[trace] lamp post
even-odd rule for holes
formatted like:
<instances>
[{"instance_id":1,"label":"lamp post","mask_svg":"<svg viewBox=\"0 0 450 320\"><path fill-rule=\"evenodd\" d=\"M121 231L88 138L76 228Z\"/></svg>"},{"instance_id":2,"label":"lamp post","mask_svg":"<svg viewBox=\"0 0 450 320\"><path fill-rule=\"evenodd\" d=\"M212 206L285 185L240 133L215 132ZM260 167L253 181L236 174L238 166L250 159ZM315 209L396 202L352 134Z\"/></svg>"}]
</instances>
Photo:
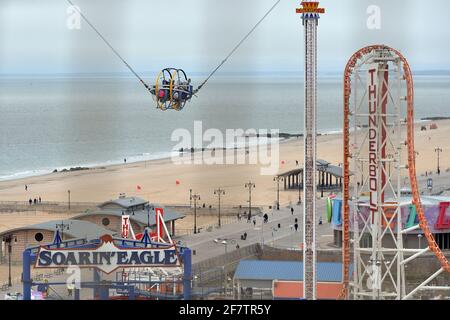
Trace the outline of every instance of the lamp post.
<instances>
[{"instance_id":1,"label":"lamp post","mask_svg":"<svg viewBox=\"0 0 450 320\"><path fill-rule=\"evenodd\" d=\"M435 151L437 154L437 174L440 175L440 153L443 152L443 149L439 147L438 146L435 150Z\"/></svg>"},{"instance_id":2,"label":"lamp post","mask_svg":"<svg viewBox=\"0 0 450 320\"><path fill-rule=\"evenodd\" d=\"M63 219L60 224L56 224L56 228L60 229L61 231L61 239L63 242L64 238L64 230L70 230L70 226L69 224L65 224Z\"/></svg>"},{"instance_id":3,"label":"lamp post","mask_svg":"<svg viewBox=\"0 0 450 320\"><path fill-rule=\"evenodd\" d=\"M197 234L197 200L201 200L200 195L198 194L192 194L191 196L191 200L194 200L194 234Z\"/></svg>"},{"instance_id":4,"label":"lamp post","mask_svg":"<svg viewBox=\"0 0 450 320\"><path fill-rule=\"evenodd\" d=\"M231 244L235 244L237 243L235 239L219 238L212 240L217 244L225 245L224 246L225 250L225 254L227 254L227 247L229 243Z\"/></svg>"},{"instance_id":5,"label":"lamp post","mask_svg":"<svg viewBox=\"0 0 450 320\"><path fill-rule=\"evenodd\" d=\"M68 192L68 208L69 212L71 208L71 202L70 204L71 200L71 196L70 198L71 191L70 190L66 191Z\"/></svg>"},{"instance_id":6,"label":"lamp post","mask_svg":"<svg viewBox=\"0 0 450 320\"><path fill-rule=\"evenodd\" d=\"M189 190L190 194L190 208L192 208L192 189Z\"/></svg>"},{"instance_id":7,"label":"lamp post","mask_svg":"<svg viewBox=\"0 0 450 320\"><path fill-rule=\"evenodd\" d=\"M219 188L215 190L214 189L214 194L218 196L218 225L220 229L221 227L221 195L225 195L225 190Z\"/></svg>"},{"instance_id":8,"label":"lamp post","mask_svg":"<svg viewBox=\"0 0 450 320\"><path fill-rule=\"evenodd\" d=\"M249 217L248 215L249 220L250 220L252 216L251 213L251 193L253 188L255 188L255 184L250 181L249 182L245 184L245 188L248 188L249 190Z\"/></svg>"},{"instance_id":9,"label":"lamp post","mask_svg":"<svg viewBox=\"0 0 450 320\"><path fill-rule=\"evenodd\" d=\"M10 234L3 237L3 241L7 244L8 250L8 286L11 287L12 287L11 273L11 264L12 246L13 236ZM15 236L14 238L14 242L17 242L17 238Z\"/></svg>"},{"instance_id":10,"label":"lamp post","mask_svg":"<svg viewBox=\"0 0 450 320\"><path fill-rule=\"evenodd\" d=\"M280 181L284 181L284 178L280 176L275 176L277 177L274 177L273 181L277 182L277 209L279 212L280 208Z\"/></svg>"}]
</instances>

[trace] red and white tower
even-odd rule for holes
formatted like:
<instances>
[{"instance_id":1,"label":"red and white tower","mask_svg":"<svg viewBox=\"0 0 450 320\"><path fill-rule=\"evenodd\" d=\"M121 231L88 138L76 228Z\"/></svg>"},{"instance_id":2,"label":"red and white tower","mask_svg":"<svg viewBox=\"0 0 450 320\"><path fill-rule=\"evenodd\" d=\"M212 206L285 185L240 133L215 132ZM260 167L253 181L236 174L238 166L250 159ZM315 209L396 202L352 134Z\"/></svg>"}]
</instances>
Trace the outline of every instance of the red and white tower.
<instances>
[{"instance_id":1,"label":"red and white tower","mask_svg":"<svg viewBox=\"0 0 450 320\"><path fill-rule=\"evenodd\" d=\"M316 238L315 234L316 192L316 171L317 101L317 30L319 18L321 13L325 13L325 9L319 7L319 2L309 1L303 1L300 8L296 9L297 13L302 14L302 20L304 28L305 58L304 100L304 180L303 188L304 193L303 254L304 268L303 272L304 286L304 297L309 300L316 300Z\"/></svg>"}]
</instances>

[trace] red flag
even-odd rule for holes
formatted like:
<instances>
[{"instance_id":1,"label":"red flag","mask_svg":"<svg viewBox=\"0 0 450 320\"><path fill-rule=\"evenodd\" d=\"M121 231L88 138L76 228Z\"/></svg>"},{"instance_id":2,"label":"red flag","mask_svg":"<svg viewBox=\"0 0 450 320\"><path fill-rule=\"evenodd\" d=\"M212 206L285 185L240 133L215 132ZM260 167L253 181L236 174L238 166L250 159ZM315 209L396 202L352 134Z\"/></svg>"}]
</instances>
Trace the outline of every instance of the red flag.
<instances>
[{"instance_id":1,"label":"red flag","mask_svg":"<svg viewBox=\"0 0 450 320\"><path fill-rule=\"evenodd\" d=\"M180 180L176 180L176 185L180 185Z\"/></svg>"},{"instance_id":2,"label":"red flag","mask_svg":"<svg viewBox=\"0 0 450 320\"><path fill-rule=\"evenodd\" d=\"M136 189L137 187L137 190L141 190L142 189L140 185L137 185Z\"/></svg>"},{"instance_id":3,"label":"red flag","mask_svg":"<svg viewBox=\"0 0 450 320\"><path fill-rule=\"evenodd\" d=\"M282 160L281 163L283 166L285 164L285 160Z\"/></svg>"}]
</instances>

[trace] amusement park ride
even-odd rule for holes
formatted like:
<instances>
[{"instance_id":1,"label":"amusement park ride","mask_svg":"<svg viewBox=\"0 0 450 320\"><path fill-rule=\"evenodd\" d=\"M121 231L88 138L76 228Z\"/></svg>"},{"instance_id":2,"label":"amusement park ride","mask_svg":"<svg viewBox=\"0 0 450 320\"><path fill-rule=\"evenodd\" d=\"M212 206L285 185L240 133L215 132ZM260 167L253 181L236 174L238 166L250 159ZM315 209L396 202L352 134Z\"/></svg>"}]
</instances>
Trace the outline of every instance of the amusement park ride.
<instances>
[{"instance_id":1,"label":"amusement park ride","mask_svg":"<svg viewBox=\"0 0 450 320\"><path fill-rule=\"evenodd\" d=\"M340 298L365 299L410 299L421 290L436 289L427 285L443 272L450 273L450 264L437 244L428 223L421 201L415 166L414 131L414 87L412 74L408 62L399 51L384 45L373 45L361 49L351 57L345 69L344 78L344 175L343 198L343 271L344 287ZM442 267L419 285L409 283L406 270L407 264L429 252L433 252ZM406 173L409 177L413 202L420 223L412 227L405 223L406 218L400 209L401 199L401 182ZM403 245L403 237L408 233L418 229L422 231L429 245L424 249L406 249ZM351 256L353 256L354 271L353 280L349 279L349 273ZM386 170L390 163L394 164L394 170ZM368 202L363 199L368 193L369 197ZM369 207L368 211L361 210L364 206ZM439 287L445 291L450 287Z\"/></svg>"},{"instance_id":2,"label":"amusement park ride","mask_svg":"<svg viewBox=\"0 0 450 320\"><path fill-rule=\"evenodd\" d=\"M373 45L361 49L352 56L346 67L344 77L344 146L343 229L343 288L340 299L411 299L419 290L432 289L428 284L443 272L450 273L450 264L437 244L429 227L422 207L415 169L414 130L414 92L412 75L408 62L399 51L384 45ZM315 233L316 193L317 57L317 30L320 14L325 12L316 1L303 1L297 12L301 14L304 28L305 54L305 107L304 194L304 294L306 299L316 299L316 238ZM119 54L80 11L80 15L153 96L158 109L180 111L224 64L278 4L278 0L200 85L195 89L184 70L173 68L164 68L156 78L154 85L148 85ZM412 288L407 279L406 264L428 252L433 252L442 267L419 285ZM408 171L415 208L420 222L414 227L404 227L400 210L401 184L404 168ZM420 228L428 242L428 247L424 249L404 249L403 236L409 232ZM365 215L360 211L359 206L366 193L371 197L368 203L370 214ZM150 241L164 242L160 231L150 236ZM387 172L386 166L393 163L394 170ZM369 244L362 245L363 238L370 238ZM142 241L137 235L129 241ZM402 136L402 130L406 125L406 138ZM354 271L352 279L350 273L352 262ZM402 161L406 151L407 162ZM76 8L71 0L66 1Z\"/></svg>"},{"instance_id":3,"label":"amusement park ride","mask_svg":"<svg viewBox=\"0 0 450 320\"><path fill-rule=\"evenodd\" d=\"M86 22L112 51L125 65L148 91L151 93L153 98L156 102L157 109L165 111L170 110L180 111L185 107L186 103L190 101L192 97L196 95L209 80L228 60L236 51L248 38L263 21L275 8L279 4L281 0L277 0L271 8L266 13L242 39L238 43L213 71L208 76L195 90L185 71L181 69L173 68L165 68L158 74L154 85L148 85L126 61L99 31L75 5L71 0L66 0L80 15Z\"/></svg>"}]
</instances>

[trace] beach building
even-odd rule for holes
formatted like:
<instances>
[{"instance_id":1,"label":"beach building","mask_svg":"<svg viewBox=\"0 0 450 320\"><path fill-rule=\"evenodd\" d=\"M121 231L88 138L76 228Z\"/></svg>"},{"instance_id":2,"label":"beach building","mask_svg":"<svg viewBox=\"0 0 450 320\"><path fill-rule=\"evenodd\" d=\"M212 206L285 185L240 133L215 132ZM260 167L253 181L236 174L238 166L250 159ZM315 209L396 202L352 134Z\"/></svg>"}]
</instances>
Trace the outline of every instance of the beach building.
<instances>
[{"instance_id":1,"label":"beach building","mask_svg":"<svg viewBox=\"0 0 450 320\"><path fill-rule=\"evenodd\" d=\"M97 210L87 211L83 213L66 220L56 220L3 231L0 235L1 242L0 251L0 263L6 262L8 254L8 238L11 238L11 263L18 263L22 261L22 253L27 247L50 243L53 241L57 229L60 230L64 240L75 239L86 239L84 240L96 239L105 234L111 234L120 238L122 222L122 216L127 214L130 218L130 224L135 234L142 233L148 224L152 229L156 229L156 218L154 208L163 208L166 227L172 237L175 235L176 229L175 225L177 220L184 218L185 216L179 213L155 204L151 204L147 201L138 197L130 197L123 196L114 200L107 201L99 205Z\"/></svg>"},{"instance_id":2,"label":"beach building","mask_svg":"<svg viewBox=\"0 0 450 320\"><path fill-rule=\"evenodd\" d=\"M267 298L287 300L296 299L304 299L303 290L303 262L298 261L242 260L236 269L233 281L239 299L247 298L252 295ZM317 265L317 299L336 299L342 289L342 263L337 263L319 262ZM350 271L350 276L353 271L351 266Z\"/></svg>"},{"instance_id":3,"label":"beach building","mask_svg":"<svg viewBox=\"0 0 450 320\"><path fill-rule=\"evenodd\" d=\"M433 233L439 247L443 250L450 250L450 197L444 196L430 196L422 195L421 200L428 223L430 229ZM412 203L412 198L407 189L402 189L402 196L400 199L402 229L408 229L417 226L419 222L415 207ZM327 214L333 230L334 238L334 245L338 247L342 247L342 212L342 199L336 198L331 200L331 206ZM426 248L428 244L421 229L418 228L407 233L403 236L403 246L408 249ZM359 212L358 221L362 230L363 219L367 219L370 213L369 198L361 198L358 207ZM371 234L367 232L362 238L360 247L371 247ZM353 229L354 217L354 205L350 201L350 233ZM391 248L394 244L392 239L385 237L382 244ZM397 230L397 221L394 219L390 225L395 234ZM393 200L386 199L386 203L393 202ZM383 227L387 227L386 222Z\"/></svg>"},{"instance_id":4,"label":"beach building","mask_svg":"<svg viewBox=\"0 0 450 320\"><path fill-rule=\"evenodd\" d=\"M331 192L334 191L339 191L342 189L343 175L343 171L342 167L333 165L325 160L317 160L317 182L318 180L317 190L322 190ZM283 178L284 184L284 190L296 190L303 188L303 167L299 167L282 173L276 176L279 178Z\"/></svg>"},{"instance_id":5,"label":"beach building","mask_svg":"<svg viewBox=\"0 0 450 320\"><path fill-rule=\"evenodd\" d=\"M147 225L149 224L152 229L156 227L156 217L154 208L163 208L163 217L167 229L172 237L176 235L176 221L185 217L185 215L159 205L150 203L142 198L121 196L120 198L107 201L99 205L97 210L86 212L72 217L72 219L90 222L114 232L121 233L122 216L127 214L130 218L131 226L135 234L142 233Z\"/></svg>"},{"instance_id":6,"label":"beach building","mask_svg":"<svg viewBox=\"0 0 450 320\"><path fill-rule=\"evenodd\" d=\"M112 231L90 222L77 220L54 220L37 224L6 230L0 233L1 244L0 249L0 259L1 263L7 262L9 254L8 251L9 243L4 239L11 238L11 263L16 264L22 262L22 255L24 250L28 247L33 246L37 246L53 242L55 236L56 230L60 229L60 235L63 240L78 239L92 240L106 234L115 235Z\"/></svg>"}]
</instances>

